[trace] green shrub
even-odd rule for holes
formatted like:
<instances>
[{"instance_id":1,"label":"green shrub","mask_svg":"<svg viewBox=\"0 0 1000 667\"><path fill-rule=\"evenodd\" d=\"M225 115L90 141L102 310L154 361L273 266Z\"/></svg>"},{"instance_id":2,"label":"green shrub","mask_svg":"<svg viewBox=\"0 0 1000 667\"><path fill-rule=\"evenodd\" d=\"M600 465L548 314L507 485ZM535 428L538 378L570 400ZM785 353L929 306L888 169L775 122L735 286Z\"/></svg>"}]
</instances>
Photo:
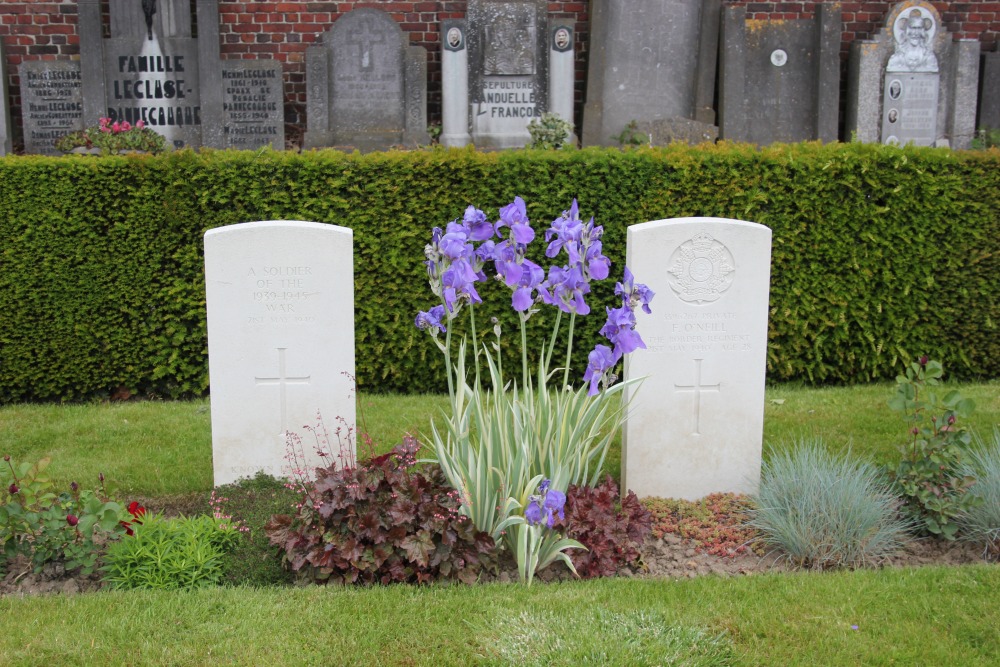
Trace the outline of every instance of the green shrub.
<instances>
[{"instance_id":1,"label":"green shrub","mask_svg":"<svg viewBox=\"0 0 1000 667\"><path fill-rule=\"evenodd\" d=\"M299 500L299 495L288 487L288 480L280 480L261 472L254 478L243 479L231 484L217 487L213 493L213 504L220 515L230 515L231 519L247 529L244 539L240 539L223 556L225 582L235 585L270 586L294 583L294 576L283 564L281 556L270 542L264 528L273 515L289 513Z\"/></svg>"},{"instance_id":2,"label":"green shrub","mask_svg":"<svg viewBox=\"0 0 1000 667\"><path fill-rule=\"evenodd\" d=\"M893 410L903 413L910 428L911 440L901 448L902 458L890 475L904 501L902 511L913 520L919 530L951 540L955 539L958 529L957 517L976 503L976 496L967 493L975 478L963 473L963 460L972 436L956 420L968 417L974 409L974 403L955 390L941 396L934 390L943 374L942 363L922 357L897 378L896 394L888 403Z\"/></svg>"},{"instance_id":3,"label":"green shrub","mask_svg":"<svg viewBox=\"0 0 1000 667\"><path fill-rule=\"evenodd\" d=\"M4 563L20 554L28 558L37 574L46 564L55 561L62 561L67 570L79 569L85 575L94 572L101 550L100 544L125 534L127 526L121 519L124 514L122 507L106 495L103 473L100 477L100 488L94 491L82 489L73 481L68 491L59 491L45 471L51 460L47 457L35 463L15 464L8 454L0 465L0 575L5 570Z\"/></svg>"},{"instance_id":4,"label":"green shrub","mask_svg":"<svg viewBox=\"0 0 1000 667\"><path fill-rule=\"evenodd\" d=\"M958 515L958 522L964 539L984 545L987 553L994 559L1000 558L1000 428L995 427L992 439L988 444L979 439L975 447L970 449L968 458L961 464L960 470L963 475L975 478L976 482L969 489L968 493L978 501Z\"/></svg>"},{"instance_id":5,"label":"green shrub","mask_svg":"<svg viewBox=\"0 0 1000 667\"><path fill-rule=\"evenodd\" d=\"M797 443L791 449L774 455L763 464L759 490L755 497L757 508L751 511L748 524L760 531L762 541L778 555L800 567L819 569L835 567L857 567L878 564L896 551L904 542L911 523L899 517L896 508L898 502L890 484L873 464L829 453L819 441Z\"/></svg>"},{"instance_id":6,"label":"green shrub","mask_svg":"<svg viewBox=\"0 0 1000 667\"><path fill-rule=\"evenodd\" d=\"M233 547L240 538L240 533L230 521L207 516L166 518L159 515L146 513L142 518L132 522L133 535L110 545L105 556L104 579L112 588L168 590L187 589L220 585L224 575L223 565L225 552Z\"/></svg>"},{"instance_id":7,"label":"green shrub","mask_svg":"<svg viewBox=\"0 0 1000 667\"><path fill-rule=\"evenodd\" d=\"M208 229L252 220L301 219L347 226L354 231L356 373L361 391L444 391L443 362L432 342L412 328L416 304L426 303L426 275L422 252L428 226L452 219L470 203L525 198L530 218L542 220L574 198L604 226L604 244L616 276L624 263L627 226L663 218L700 215L737 218L767 225L773 232L767 366L769 380L846 384L893 379L920 352L945 361L956 379L1000 376L1000 153L859 144L795 144L764 148L723 143L696 147L485 152L463 149L351 154L329 151L290 152L176 151L154 156L59 157L9 156L0 159L0 312L0 402L71 400L105 395L123 386L134 394L176 397L204 394L208 388L203 236ZM598 328L581 322L572 365L582 372ZM529 323L529 345L536 349L549 330ZM505 300L503 294L486 297L488 310L499 311ZM500 316L505 331L517 329L514 314ZM544 246L528 252L532 262L545 263ZM610 302L610 288L595 299Z\"/></svg>"},{"instance_id":8,"label":"green shrub","mask_svg":"<svg viewBox=\"0 0 1000 667\"><path fill-rule=\"evenodd\" d=\"M573 133L573 125L556 114L551 112L546 112L540 117L532 119L527 128L532 141L526 147L534 149L562 149Z\"/></svg>"}]
</instances>

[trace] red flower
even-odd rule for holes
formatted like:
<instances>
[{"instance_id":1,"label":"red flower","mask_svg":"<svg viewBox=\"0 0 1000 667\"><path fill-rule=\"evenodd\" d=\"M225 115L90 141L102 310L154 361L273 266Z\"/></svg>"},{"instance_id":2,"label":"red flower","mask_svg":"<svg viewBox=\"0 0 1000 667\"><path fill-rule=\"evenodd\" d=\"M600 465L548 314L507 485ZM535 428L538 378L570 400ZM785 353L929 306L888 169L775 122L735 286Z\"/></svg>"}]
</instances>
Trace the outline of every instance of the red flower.
<instances>
[{"instance_id":1,"label":"red flower","mask_svg":"<svg viewBox=\"0 0 1000 667\"><path fill-rule=\"evenodd\" d=\"M139 505L138 501L134 501L129 504L128 508L128 512L137 520L145 515L146 511L146 507ZM141 523L141 521L137 521L137 523Z\"/></svg>"},{"instance_id":2,"label":"red flower","mask_svg":"<svg viewBox=\"0 0 1000 667\"><path fill-rule=\"evenodd\" d=\"M19 489L16 484L12 483L11 483L8 489L8 493L11 495L16 495L19 491Z\"/></svg>"},{"instance_id":3,"label":"red flower","mask_svg":"<svg viewBox=\"0 0 1000 667\"><path fill-rule=\"evenodd\" d=\"M74 527L78 525L79 519L75 515L69 514L71 515L67 515L66 520L69 525Z\"/></svg>"},{"instance_id":4,"label":"red flower","mask_svg":"<svg viewBox=\"0 0 1000 667\"><path fill-rule=\"evenodd\" d=\"M120 521L120 525L125 528L126 533L129 537L134 535L134 531L131 527L131 523L124 521Z\"/></svg>"}]
</instances>

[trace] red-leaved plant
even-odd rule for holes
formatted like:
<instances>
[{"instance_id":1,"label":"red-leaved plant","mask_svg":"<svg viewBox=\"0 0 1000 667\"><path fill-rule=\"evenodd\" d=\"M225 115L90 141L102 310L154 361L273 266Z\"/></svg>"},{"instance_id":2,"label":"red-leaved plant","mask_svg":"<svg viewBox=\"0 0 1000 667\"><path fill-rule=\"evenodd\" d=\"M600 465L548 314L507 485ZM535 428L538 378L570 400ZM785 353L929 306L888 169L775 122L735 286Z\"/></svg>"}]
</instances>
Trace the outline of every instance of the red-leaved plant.
<instances>
[{"instance_id":1,"label":"red-leaved plant","mask_svg":"<svg viewBox=\"0 0 1000 667\"><path fill-rule=\"evenodd\" d=\"M458 513L460 504L457 492L450 488L436 464L417 471L414 466L419 443L409 436L389 454L377 457L354 467L316 469L316 481L304 485L304 495L294 516L277 515L264 527L271 543L281 548L285 563L302 578L318 583L380 583L405 582L426 583L440 579L453 579L474 584L483 568L496 566L497 554L493 539Z\"/></svg>"},{"instance_id":2,"label":"red-leaved plant","mask_svg":"<svg viewBox=\"0 0 1000 667\"><path fill-rule=\"evenodd\" d=\"M640 502L634 492L629 491L625 498L620 498L619 488L611 477L607 476L604 482L596 487L579 486L571 485L568 490L563 524L568 536L579 541L586 547L587 551L577 549L569 553L573 563L581 577L590 578L615 575L619 569L625 565L635 563L640 555L639 549L652 527L652 516Z\"/></svg>"}]
</instances>

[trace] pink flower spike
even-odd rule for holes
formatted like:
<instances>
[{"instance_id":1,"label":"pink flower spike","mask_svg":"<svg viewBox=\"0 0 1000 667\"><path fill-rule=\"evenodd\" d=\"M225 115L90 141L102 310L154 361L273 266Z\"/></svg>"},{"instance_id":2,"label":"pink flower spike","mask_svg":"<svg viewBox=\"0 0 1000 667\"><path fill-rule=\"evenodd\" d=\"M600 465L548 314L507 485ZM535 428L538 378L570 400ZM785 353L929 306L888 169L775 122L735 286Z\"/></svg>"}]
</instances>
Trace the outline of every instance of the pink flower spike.
<instances>
[{"instance_id":1,"label":"pink flower spike","mask_svg":"<svg viewBox=\"0 0 1000 667\"><path fill-rule=\"evenodd\" d=\"M145 126L145 122L142 120L137 121L135 128L139 129L143 129Z\"/></svg>"}]
</instances>

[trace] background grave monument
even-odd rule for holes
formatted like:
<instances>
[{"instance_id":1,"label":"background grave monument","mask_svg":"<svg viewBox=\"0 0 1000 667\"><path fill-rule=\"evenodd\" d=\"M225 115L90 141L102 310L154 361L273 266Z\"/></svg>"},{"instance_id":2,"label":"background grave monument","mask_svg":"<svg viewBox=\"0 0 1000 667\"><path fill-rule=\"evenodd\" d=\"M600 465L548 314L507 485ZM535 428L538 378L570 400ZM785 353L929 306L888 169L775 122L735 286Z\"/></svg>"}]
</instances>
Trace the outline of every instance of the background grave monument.
<instances>
[{"instance_id":1,"label":"background grave monument","mask_svg":"<svg viewBox=\"0 0 1000 667\"><path fill-rule=\"evenodd\" d=\"M332 434L341 417L352 427L355 423L352 231L342 227L303 221L261 221L216 228L205 233L205 257L214 476L216 486L263 471L273 476L287 476L285 430L304 434L303 425L315 425L318 411ZM308 467L333 464L318 457L307 439L303 440Z\"/></svg>"},{"instance_id":2,"label":"background grave monument","mask_svg":"<svg viewBox=\"0 0 1000 667\"><path fill-rule=\"evenodd\" d=\"M717 136L713 106L717 57L720 8L720 0L609 0L591 3L591 31L586 105L584 109L583 140L584 145L618 146L616 138L632 120L638 123L641 131L664 143L674 139L697 143Z\"/></svg>"},{"instance_id":3,"label":"background grave monument","mask_svg":"<svg viewBox=\"0 0 1000 667\"><path fill-rule=\"evenodd\" d=\"M762 448L770 266L771 230L757 223L715 218L681 218L631 225L627 232L627 264L636 277L658 295L652 316L636 311L637 327L647 346L626 358L625 379L646 378L629 392L630 412L623 433L622 486L642 495L696 500L714 492L752 493L758 488Z\"/></svg>"},{"instance_id":4,"label":"background grave monument","mask_svg":"<svg viewBox=\"0 0 1000 667\"><path fill-rule=\"evenodd\" d=\"M850 52L846 122L846 133L860 141L920 145L949 145L954 148L968 148L974 135L979 77L979 44L974 40L950 40L935 7L930 2L911 0L895 5L888 15L885 28L872 40L863 40L852 43Z\"/></svg>"},{"instance_id":5,"label":"background grave monument","mask_svg":"<svg viewBox=\"0 0 1000 667\"><path fill-rule=\"evenodd\" d=\"M442 144L462 145L467 134L476 147L501 149L525 146L531 139L526 127L534 119L549 110L549 58L554 35L549 34L546 2L542 0L470 0L465 22L447 21L442 26L444 42L442 61L443 75L443 115ZM465 76L458 70L464 60ZM461 121L460 110L465 110L465 122Z\"/></svg>"},{"instance_id":6,"label":"background grave monument","mask_svg":"<svg viewBox=\"0 0 1000 667\"><path fill-rule=\"evenodd\" d=\"M1000 50L984 54L980 103L980 110L976 128L982 128L1000 130Z\"/></svg>"},{"instance_id":7,"label":"background grave monument","mask_svg":"<svg viewBox=\"0 0 1000 667\"><path fill-rule=\"evenodd\" d=\"M838 113L840 94L840 46L842 26L840 3L816 3L815 17L808 19L770 21L748 20L746 6L729 6L724 9L721 33L719 99L719 117L720 137L728 140L749 142L764 146L776 142L795 142L811 140L836 141L838 136Z\"/></svg>"},{"instance_id":8,"label":"background grave monument","mask_svg":"<svg viewBox=\"0 0 1000 667\"><path fill-rule=\"evenodd\" d=\"M387 149L395 145L412 146L429 143L426 118L426 49L418 46L408 46L407 38L392 17L378 9L364 8L350 11L339 18L330 30L322 35L319 44L307 48L307 129L304 140L305 148L328 146L349 146L365 151Z\"/></svg>"},{"instance_id":9,"label":"background grave monument","mask_svg":"<svg viewBox=\"0 0 1000 667\"><path fill-rule=\"evenodd\" d=\"M7 81L7 68L5 51L1 42L0 44L0 93L3 97L0 100L0 156L10 153L12 149L12 130Z\"/></svg>"},{"instance_id":10,"label":"background grave monument","mask_svg":"<svg viewBox=\"0 0 1000 667\"><path fill-rule=\"evenodd\" d=\"M19 68L22 108L22 123L25 149L25 153L54 155L59 154L54 145L55 140L68 133L82 129L83 107L83 93L80 63L70 61L36 61L24 61Z\"/></svg>"}]
</instances>

